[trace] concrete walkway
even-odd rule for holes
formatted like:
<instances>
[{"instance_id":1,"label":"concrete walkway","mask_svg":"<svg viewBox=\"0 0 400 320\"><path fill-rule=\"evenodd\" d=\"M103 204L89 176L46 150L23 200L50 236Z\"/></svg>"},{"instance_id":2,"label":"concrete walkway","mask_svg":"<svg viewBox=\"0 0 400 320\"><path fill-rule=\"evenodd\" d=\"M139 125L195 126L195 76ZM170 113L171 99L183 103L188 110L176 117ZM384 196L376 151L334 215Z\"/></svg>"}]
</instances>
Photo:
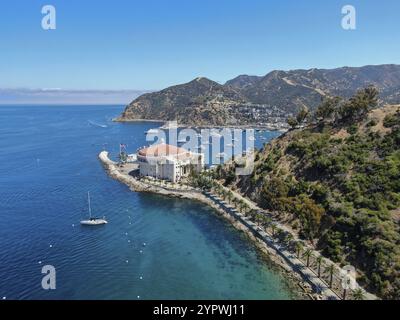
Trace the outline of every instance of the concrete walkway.
<instances>
[{"instance_id":1,"label":"concrete walkway","mask_svg":"<svg viewBox=\"0 0 400 320\"><path fill-rule=\"evenodd\" d=\"M227 213L233 215L240 220L261 239L268 245L273 248L292 266L295 271L299 271L303 278L309 282L317 292L321 292L329 299L342 299L342 297L333 290L329 288L329 285L317 275L315 271L308 267L299 259L293 254L288 251L285 246L279 243L268 234L249 219L228 204L222 199L217 196L209 194L216 201L228 210ZM216 181L220 187L221 187L227 192L232 192L233 196L244 201L250 208L262 212L266 212L249 199L245 198L241 194L226 187ZM273 219L274 224L279 228L293 235L294 240L298 240L296 235L288 228L284 225ZM379 298L371 293L363 289L366 300L376 300ZM337 270L341 270L340 266L336 265L335 263L324 257L324 260L331 264L335 265ZM320 253L311 248L314 252L314 256L319 256Z\"/></svg>"},{"instance_id":2,"label":"concrete walkway","mask_svg":"<svg viewBox=\"0 0 400 320\"><path fill-rule=\"evenodd\" d=\"M222 208L229 214L249 228L256 237L260 239L268 246L273 249L291 266L293 270L301 275L303 279L307 281L312 286L314 290L328 300L340 300L341 298L334 291L329 288L327 284L323 281L299 259L295 255L288 251L286 247L278 242L267 233L246 217L217 196L207 192L204 193L208 197Z\"/></svg>"}]
</instances>

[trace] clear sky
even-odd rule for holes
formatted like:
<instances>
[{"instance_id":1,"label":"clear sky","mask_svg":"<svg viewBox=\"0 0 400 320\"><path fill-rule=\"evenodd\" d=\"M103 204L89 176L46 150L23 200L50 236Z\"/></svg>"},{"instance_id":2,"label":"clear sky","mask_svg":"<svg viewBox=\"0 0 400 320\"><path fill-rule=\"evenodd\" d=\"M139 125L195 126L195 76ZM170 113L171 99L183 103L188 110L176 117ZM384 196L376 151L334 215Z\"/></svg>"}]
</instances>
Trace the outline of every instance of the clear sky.
<instances>
[{"instance_id":1,"label":"clear sky","mask_svg":"<svg viewBox=\"0 0 400 320\"><path fill-rule=\"evenodd\" d=\"M45 0L2 0L0 6L0 88L45 88L113 90L128 89L160 89L170 85L186 82L198 76L205 76L216 81L223 82L240 74L263 75L274 69L323 68L372 64L400 63L400 0L345 0L139 0L97 0ZM57 30L44 31L41 27L41 7L47 4L54 5L57 11ZM357 29L352 31L341 29L341 8L347 4L355 6L357 14Z\"/></svg>"}]
</instances>

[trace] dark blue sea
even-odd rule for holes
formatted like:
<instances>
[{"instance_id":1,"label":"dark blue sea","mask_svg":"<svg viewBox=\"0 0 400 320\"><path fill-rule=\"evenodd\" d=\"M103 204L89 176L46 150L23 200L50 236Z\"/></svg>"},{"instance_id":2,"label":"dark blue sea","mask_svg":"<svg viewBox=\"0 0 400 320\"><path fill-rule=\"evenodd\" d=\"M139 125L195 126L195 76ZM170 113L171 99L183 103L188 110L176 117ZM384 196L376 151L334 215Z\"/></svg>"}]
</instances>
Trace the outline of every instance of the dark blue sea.
<instances>
[{"instance_id":1,"label":"dark blue sea","mask_svg":"<svg viewBox=\"0 0 400 320\"><path fill-rule=\"evenodd\" d=\"M129 152L145 144L145 131L161 124L148 122L123 124L110 121L123 110L123 106L0 106L0 298L9 299L289 299L293 296L282 276L266 262L243 234L232 227L207 206L192 201L132 192L124 185L108 177L97 158L99 152L105 148L115 156L121 142L128 144ZM95 214L108 217L108 225L97 227L82 227L78 222L87 216L87 191L91 191L92 209ZM56 270L56 290L43 290L41 284L43 275L41 271L44 265L53 265ZM267 132L262 135L270 139L279 133ZM256 144L260 146L264 141L258 139Z\"/></svg>"}]
</instances>

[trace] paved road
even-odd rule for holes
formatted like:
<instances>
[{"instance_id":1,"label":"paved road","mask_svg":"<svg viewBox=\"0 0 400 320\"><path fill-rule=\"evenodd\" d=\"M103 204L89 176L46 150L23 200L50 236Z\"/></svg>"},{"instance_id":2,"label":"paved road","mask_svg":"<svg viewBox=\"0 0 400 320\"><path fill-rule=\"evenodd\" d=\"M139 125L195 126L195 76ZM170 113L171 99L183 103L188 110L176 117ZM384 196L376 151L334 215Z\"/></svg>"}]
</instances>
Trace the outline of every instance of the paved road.
<instances>
[{"instance_id":1,"label":"paved road","mask_svg":"<svg viewBox=\"0 0 400 320\"><path fill-rule=\"evenodd\" d=\"M333 291L311 270L300 260L293 254L287 250L285 246L281 244L274 239L267 233L246 217L217 196L206 192L205 194L226 212L242 222L245 225L260 239L267 245L274 250L297 272L313 287L315 291L321 294L325 299L332 300L340 300L341 298Z\"/></svg>"}]
</instances>

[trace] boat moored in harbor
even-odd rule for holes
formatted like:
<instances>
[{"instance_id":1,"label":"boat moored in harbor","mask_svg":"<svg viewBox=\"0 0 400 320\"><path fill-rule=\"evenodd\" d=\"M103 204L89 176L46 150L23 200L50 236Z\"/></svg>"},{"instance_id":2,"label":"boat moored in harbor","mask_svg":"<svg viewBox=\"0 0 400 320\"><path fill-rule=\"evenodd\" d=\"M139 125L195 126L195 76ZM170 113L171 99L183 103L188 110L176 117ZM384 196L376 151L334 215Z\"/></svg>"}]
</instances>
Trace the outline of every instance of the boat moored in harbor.
<instances>
[{"instance_id":1,"label":"boat moored in harbor","mask_svg":"<svg viewBox=\"0 0 400 320\"><path fill-rule=\"evenodd\" d=\"M91 207L90 200L90 194L88 191L88 202L89 218L88 220L84 220L80 221L80 224L83 225L91 226L107 224L108 223L104 216L103 218L92 217Z\"/></svg>"}]
</instances>

